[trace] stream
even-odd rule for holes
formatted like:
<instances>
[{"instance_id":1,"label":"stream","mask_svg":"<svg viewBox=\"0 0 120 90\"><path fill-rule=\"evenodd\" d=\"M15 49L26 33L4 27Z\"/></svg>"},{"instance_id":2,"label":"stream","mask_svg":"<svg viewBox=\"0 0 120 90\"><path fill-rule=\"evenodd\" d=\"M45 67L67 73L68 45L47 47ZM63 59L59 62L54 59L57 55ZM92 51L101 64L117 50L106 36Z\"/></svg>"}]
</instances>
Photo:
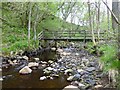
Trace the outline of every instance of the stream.
<instances>
[{"instance_id":1,"label":"stream","mask_svg":"<svg viewBox=\"0 0 120 90\"><path fill-rule=\"evenodd\" d=\"M57 51L49 51L43 52L43 53L33 57L30 57L28 62L25 60L19 60L19 63L15 65L10 65L6 63L8 62L3 62L2 72L3 80L2 86L3 90L6 88L52 88L55 90L61 90L66 86L70 85L74 85L84 90L88 90L93 88L98 85L102 85L100 86L103 87L107 84L108 84L108 79L104 73L99 69L98 60L100 60L96 57L92 55L91 55L86 51L73 48L72 49L66 48L62 48L64 49L60 49L56 52ZM25 75L21 75L19 72L19 70L28 64L30 62L35 62L39 63L39 66L37 67L31 67L32 71L32 73ZM34 58L39 58L39 60L35 60ZM105 82L103 81L106 81L106 84L104 84ZM43 78L44 76L44 80Z\"/></svg>"},{"instance_id":2,"label":"stream","mask_svg":"<svg viewBox=\"0 0 120 90\"><path fill-rule=\"evenodd\" d=\"M15 70L20 66L18 65L16 66L11 66L8 68L2 68L3 72L2 74L4 79L2 85L3 90L5 88L58 88L55 90L59 90L57 89L61 90L61 88L62 88L69 84L70 83L66 81L66 77L65 76L61 74L59 78L51 80L48 79L44 81L40 81L39 79L41 75L42 77L43 73L43 69L32 70L34 71L31 74L27 75L20 75L18 72L18 70ZM56 52L49 51L45 51L47 52L43 52L40 56L38 55L39 56L35 56L40 59L42 61L56 60L57 59L56 56ZM30 61L34 61L32 57Z\"/></svg>"}]
</instances>

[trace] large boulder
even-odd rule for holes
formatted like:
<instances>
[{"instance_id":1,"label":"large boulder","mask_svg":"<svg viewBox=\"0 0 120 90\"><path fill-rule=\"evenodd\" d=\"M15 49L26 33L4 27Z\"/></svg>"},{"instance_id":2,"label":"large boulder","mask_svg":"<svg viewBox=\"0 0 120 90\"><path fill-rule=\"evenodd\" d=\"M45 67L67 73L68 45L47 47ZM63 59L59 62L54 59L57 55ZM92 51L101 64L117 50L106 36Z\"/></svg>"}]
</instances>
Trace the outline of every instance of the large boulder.
<instances>
[{"instance_id":1,"label":"large boulder","mask_svg":"<svg viewBox=\"0 0 120 90\"><path fill-rule=\"evenodd\" d=\"M23 67L19 72L21 74L29 74L33 71L27 66Z\"/></svg>"},{"instance_id":2,"label":"large boulder","mask_svg":"<svg viewBox=\"0 0 120 90\"><path fill-rule=\"evenodd\" d=\"M69 85L67 86L62 90L81 90L77 87L72 85Z\"/></svg>"}]
</instances>

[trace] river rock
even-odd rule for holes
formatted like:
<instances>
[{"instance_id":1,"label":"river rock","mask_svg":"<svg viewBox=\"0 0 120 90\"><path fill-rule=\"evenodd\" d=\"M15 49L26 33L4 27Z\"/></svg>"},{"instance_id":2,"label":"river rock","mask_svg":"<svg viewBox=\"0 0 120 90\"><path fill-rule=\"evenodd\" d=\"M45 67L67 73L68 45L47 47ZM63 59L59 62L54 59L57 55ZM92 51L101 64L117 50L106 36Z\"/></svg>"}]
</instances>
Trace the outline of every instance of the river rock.
<instances>
[{"instance_id":1,"label":"river rock","mask_svg":"<svg viewBox=\"0 0 120 90\"><path fill-rule=\"evenodd\" d=\"M65 89L62 90L80 90L77 86L69 85L63 88Z\"/></svg>"},{"instance_id":2,"label":"river rock","mask_svg":"<svg viewBox=\"0 0 120 90\"><path fill-rule=\"evenodd\" d=\"M65 69L65 74L72 73L73 73L73 70L71 69L67 69L66 71Z\"/></svg>"},{"instance_id":3,"label":"river rock","mask_svg":"<svg viewBox=\"0 0 120 90\"><path fill-rule=\"evenodd\" d=\"M75 53L76 56L79 56L79 53Z\"/></svg>"},{"instance_id":4,"label":"river rock","mask_svg":"<svg viewBox=\"0 0 120 90\"><path fill-rule=\"evenodd\" d=\"M104 87L101 85L96 85L94 88L96 89Z\"/></svg>"},{"instance_id":5,"label":"river rock","mask_svg":"<svg viewBox=\"0 0 120 90\"><path fill-rule=\"evenodd\" d=\"M35 61L39 61L41 59L37 58L34 58Z\"/></svg>"},{"instance_id":6,"label":"river rock","mask_svg":"<svg viewBox=\"0 0 120 90\"><path fill-rule=\"evenodd\" d=\"M88 67L86 70L86 71L91 72L97 69L94 67Z\"/></svg>"},{"instance_id":7,"label":"river rock","mask_svg":"<svg viewBox=\"0 0 120 90\"><path fill-rule=\"evenodd\" d=\"M46 69L42 70L44 71L44 74L49 75L52 71Z\"/></svg>"},{"instance_id":8,"label":"river rock","mask_svg":"<svg viewBox=\"0 0 120 90\"><path fill-rule=\"evenodd\" d=\"M78 86L79 82L78 81L74 81L70 83L73 84L71 85Z\"/></svg>"},{"instance_id":9,"label":"river rock","mask_svg":"<svg viewBox=\"0 0 120 90\"><path fill-rule=\"evenodd\" d=\"M52 64L54 62L51 60L49 60L48 63Z\"/></svg>"},{"instance_id":10,"label":"river rock","mask_svg":"<svg viewBox=\"0 0 120 90\"><path fill-rule=\"evenodd\" d=\"M88 62L90 63L86 66L91 67L95 66L96 63L94 62Z\"/></svg>"},{"instance_id":11,"label":"river rock","mask_svg":"<svg viewBox=\"0 0 120 90\"><path fill-rule=\"evenodd\" d=\"M45 61L41 61L42 64L47 64L47 62Z\"/></svg>"},{"instance_id":12,"label":"river rock","mask_svg":"<svg viewBox=\"0 0 120 90\"><path fill-rule=\"evenodd\" d=\"M50 76L55 77L59 77L59 75L57 74L53 74Z\"/></svg>"},{"instance_id":13,"label":"river rock","mask_svg":"<svg viewBox=\"0 0 120 90\"><path fill-rule=\"evenodd\" d=\"M0 69L0 73L2 71L1 67Z\"/></svg>"},{"instance_id":14,"label":"river rock","mask_svg":"<svg viewBox=\"0 0 120 90\"><path fill-rule=\"evenodd\" d=\"M94 85L97 83L93 80L89 78L84 80L86 81L85 82L93 86Z\"/></svg>"},{"instance_id":15,"label":"river rock","mask_svg":"<svg viewBox=\"0 0 120 90\"><path fill-rule=\"evenodd\" d=\"M28 67L38 67L39 65L39 63L34 62L30 62L29 64L28 62Z\"/></svg>"},{"instance_id":16,"label":"river rock","mask_svg":"<svg viewBox=\"0 0 120 90\"><path fill-rule=\"evenodd\" d=\"M8 61L10 65L14 65L14 63L10 60L8 60Z\"/></svg>"},{"instance_id":17,"label":"river rock","mask_svg":"<svg viewBox=\"0 0 120 90\"><path fill-rule=\"evenodd\" d=\"M0 81L3 81L3 79L4 78L0 77Z\"/></svg>"},{"instance_id":18,"label":"river rock","mask_svg":"<svg viewBox=\"0 0 120 90\"><path fill-rule=\"evenodd\" d=\"M77 72L82 75L87 74L88 74L90 73L82 69L78 69Z\"/></svg>"},{"instance_id":19,"label":"river rock","mask_svg":"<svg viewBox=\"0 0 120 90\"><path fill-rule=\"evenodd\" d=\"M64 52L60 53L64 56L69 56L71 53Z\"/></svg>"},{"instance_id":20,"label":"river rock","mask_svg":"<svg viewBox=\"0 0 120 90\"><path fill-rule=\"evenodd\" d=\"M23 56L22 58L28 61L29 58L27 56Z\"/></svg>"},{"instance_id":21,"label":"river rock","mask_svg":"<svg viewBox=\"0 0 120 90\"><path fill-rule=\"evenodd\" d=\"M60 69L62 71L64 71L66 68L63 66L61 66Z\"/></svg>"},{"instance_id":22,"label":"river rock","mask_svg":"<svg viewBox=\"0 0 120 90\"><path fill-rule=\"evenodd\" d=\"M79 83L78 86L80 90L87 90L85 89L86 87L84 84L80 83Z\"/></svg>"},{"instance_id":23,"label":"river rock","mask_svg":"<svg viewBox=\"0 0 120 90\"><path fill-rule=\"evenodd\" d=\"M77 69L77 72L80 73L84 71L83 69Z\"/></svg>"},{"instance_id":24,"label":"river rock","mask_svg":"<svg viewBox=\"0 0 120 90\"><path fill-rule=\"evenodd\" d=\"M80 74L75 74L74 76L74 80L79 80L81 76Z\"/></svg>"},{"instance_id":25,"label":"river rock","mask_svg":"<svg viewBox=\"0 0 120 90\"><path fill-rule=\"evenodd\" d=\"M57 49L54 47L50 49L53 51L55 51Z\"/></svg>"},{"instance_id":26,"label":"river rock","mask_svg":"<svg viewBox=\"0 0 120 90\"><path fill-rule=\"evenodd\" d=\"M67 81L73 81L74 77L75 76L69 76L67 79Z\"/></svg>"},{"instance_id":27,"label":"river rock","mask_svg":"<svg viewBox=\"0 0 120 90\"><path fill-rule=\"evenodd\" d=\"M85 85L81 83L79 83L78 86L81 87L85 87Z\"/></svg>"},{"instance_id":28,"label":"river rock","mask_svg":"<svg viewBox=\"0 0 120 90\"><path fill-rule=\"evenodd\" d=\"M53 80L53 77L50 77L51 80Z\"/></svg>"},{"instance_id":29,"label":"river rock","mask_svg":"<svg viewBox=\"0 0 120 90\"><path fill-rule=\"evenodd\" d=\"M58 48L56 51L60 52L59 53L63 52L63 49Z\"/></svg>"},{"instance_id":30,"label":"river rock","mask_svg":"<svg viewBox=\"0 0 120 90\"><path fill-rule=\"evenodd\" d=\"M50 71L51 71L55 68L50 67L45 68Z\"/></svg>"},{"instance_id":31,"label":"river rock","mask_svg":"<svg viewBox=\"0 0 120 90\"><path fill-rule=\"evenodd\" d=\"M40 76L40 80L44 80L48 78L46 76L42 76L41 78Z\"/></svg>"},{"instance_id":32,"label":"river rock","mask_svg":"<svg viewBox=\"0 0 120 90\"><path fill-rule=\"evenodd\" d=\"M23 67L19 72L21 74L28 74L32 72L32 70L27 66Z\"/></svg>"}]
</instances>

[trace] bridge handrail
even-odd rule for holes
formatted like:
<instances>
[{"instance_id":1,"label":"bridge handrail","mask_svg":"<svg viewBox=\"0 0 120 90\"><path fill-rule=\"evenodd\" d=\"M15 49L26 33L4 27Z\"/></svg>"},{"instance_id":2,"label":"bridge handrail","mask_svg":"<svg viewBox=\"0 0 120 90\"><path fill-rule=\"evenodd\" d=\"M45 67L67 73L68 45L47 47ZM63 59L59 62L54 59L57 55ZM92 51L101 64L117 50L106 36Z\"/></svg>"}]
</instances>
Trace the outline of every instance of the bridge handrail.
<instances>
[{"instance_id":1,"label":"bridge handrail","mask_svg":"<svg viewBox=\"0 0 120 90\"><path fill-rule=\"evenodd\" d=\"M42 39L43 37L43 31L44 33L43 29L38 35L38 39Z\"/></svg>"}]
</instances>

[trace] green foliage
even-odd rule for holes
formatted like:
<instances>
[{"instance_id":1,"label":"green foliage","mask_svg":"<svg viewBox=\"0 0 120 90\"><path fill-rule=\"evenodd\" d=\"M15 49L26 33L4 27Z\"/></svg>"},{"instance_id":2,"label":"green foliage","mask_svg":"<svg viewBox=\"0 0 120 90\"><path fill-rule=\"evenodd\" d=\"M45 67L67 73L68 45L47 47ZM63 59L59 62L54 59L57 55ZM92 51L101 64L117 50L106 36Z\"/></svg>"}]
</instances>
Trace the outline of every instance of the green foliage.
<instances>
[{"instance_id":1,"label":"green foliage","mask_svg":"<svg viewBox=\"0 0 120 90\"><path fill-rule=\"evenodd\" d=\"M27 34L27 30L23 28L14 27L10 27L6 25L3 25L2 36L2 52L8 54L9 54L10 51L15 51L16 53L16 51L28 49L28 43ZM32 48L38 47L38 42L37 40L35 44L35 41L32 39L33 37L34 32L33 34L32 32L31 36L31 40L29 45L29 49L34 49Z\"/></svg>"},{"instance_id":2,"label":"green foliage","mask_svg":"<svg viewBox=\"0 0 120 90\"><path fill-rule=\"evenodd\" d=\"M89 51L89 53L94 54L95 54L96 50L93 45L93 42L88 42L87 45L87 51Z\"/></svg>"},{"instance_id":3,"label":"green foliage","mask_svg":"<svg viewBox=\"0 0 120 90\"><path fill-rule=\"evenodd\" d=\"M102 63L104 63L105 67L104 65L104 70L107 71L110 69L116 69L120 68L120 62L117 57L117 49L116 45L102 45L99 50L102 51L103 51L104 55L102 57L101 55L101 59L100 57Z\"/></svg>"}]
</instances>

